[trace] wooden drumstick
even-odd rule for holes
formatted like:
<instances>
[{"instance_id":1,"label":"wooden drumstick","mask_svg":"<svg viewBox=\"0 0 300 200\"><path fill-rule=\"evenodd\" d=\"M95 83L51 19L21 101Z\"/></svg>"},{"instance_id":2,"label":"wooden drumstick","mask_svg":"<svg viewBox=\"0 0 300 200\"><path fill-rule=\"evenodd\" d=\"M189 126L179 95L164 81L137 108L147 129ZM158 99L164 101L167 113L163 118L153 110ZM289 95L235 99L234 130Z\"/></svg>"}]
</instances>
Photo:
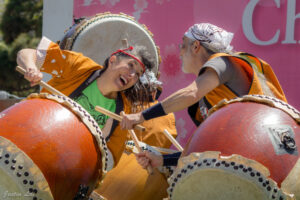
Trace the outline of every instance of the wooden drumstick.
<instances>
[{"instance_id":1,"label":"wooden drumstick","mask_svg":"<svg viewBox=\"0 0 300 200\"><path fill-rule=\"evenodd\" d=\"M165 134L165 135L177 149L182 152L184 150L181 145L177 142L175 138L173 138L173 136L166 130L168 129L164 129L163 133Z\"/></svg>"},{"instance_id":2,"label":"wooden drumstick","mask_svg":"<svg viewBox=\"0 0 300 200\"><path fill-rule=\"evenodd\" d=\"M108 116L116 120L121 122L122 121L122 117L121 116L114 113L99 106L95 106L95 110ZM144 130L145 132L145 127L144 127L140 125L136 125L133 127L143 132Z\"/></svg>"},{"instance_id":3,"label":"wooden drumstick","mask_svg":"<svg viewBox=\"0 0 300 200\"><path fill-rule=\"evenodd\" d=\"M66 97L68 97L62 93L51 86L45 82L41 80L38 84L43 87L45 88L52 93L58 95ZM24 75L26 71L22 67L18 66L16 67L16 71L17 71Z\"/></svg>"},{"instance_id":4,"label":"wooden drumstick","mask_svg":"<svg viewBox=\"0 0 300 200\"><path fill-rule=\"evenodd\" d=\"M134 143L137 148L139 153L143 152L142 148L141 148L137 137L133 129L129 129L128 131L129 131L131 137L134 142ZM153 174L153 170L151 166L149 164L147 167L147 170L150 175Z\"/></svg>"}]
</instances>

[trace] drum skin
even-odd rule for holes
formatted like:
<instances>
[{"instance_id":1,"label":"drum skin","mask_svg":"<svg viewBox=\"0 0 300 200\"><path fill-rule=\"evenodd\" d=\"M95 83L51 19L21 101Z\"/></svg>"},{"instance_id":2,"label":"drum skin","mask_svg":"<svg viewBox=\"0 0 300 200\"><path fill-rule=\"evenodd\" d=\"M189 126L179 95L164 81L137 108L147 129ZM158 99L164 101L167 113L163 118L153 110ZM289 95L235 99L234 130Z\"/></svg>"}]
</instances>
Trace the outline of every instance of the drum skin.
<instances>
[{"instance_id":1,"label":"drum skin","mask_svg":"<svg viewBox=\"0 0 300 200\"><path fill-rule=\"evenodd\" d=\"M291 116L282 110L266 105L253 102L236 102L225 106L215 112L205 120L195 132L187 144L183 153L183 157L193 152L220 151L222 156L228 156L233 154L237 154L256 161L262 164L268 168L270 172L270 176L279 186L289 173L294 166L298 159L299 155L285 153L280 155L276 154L268 133L268 127L280 125L288 125L293 129L296 145L300 144L300 131L299 126ZM300 151L298 146L296 151Z\"/></svg>"},{"instance_id":2,"label":"drum skin","mask_svg":"<svg viewBox=\"0 0 300 200\"><path fill-rule=\"evenodd\" d=\"M7 109L0 113L0 135L8 139L16 145L30 157L43 173L50 187L53 196L55 200L71 200L76 196L80 185L84 187L89 187L88 194L92 192L99 178L102 166L101 159L101 154L97 147L97 143L88 129L80 120L77 116L64 106L54 101L46 99L40 99L36 98L23 101Z\"/></svg>"},{"instance_id":3,"label":"drum skin","mask_svg":"<svg viewBox=\"0 0 300 200\"><path fill-rule=\"evenodd\" d=\"M159 64L161 60L158 49L156 46L151 33L146 26L140 24L132 17L122 13L118 14L114 14L107 12L103 13L99 13L92 17L87 19L76 20L75 24L68 29L59 44L61 49L74 51L82 53L96 62L101 65L105 62L106 58L110 57L111 53L116 51L119 49L124 49L130 46L145 46L147 50L154 58L154 67L151 69L157 76L159 68Z\"/></svg>"}]
</instances>

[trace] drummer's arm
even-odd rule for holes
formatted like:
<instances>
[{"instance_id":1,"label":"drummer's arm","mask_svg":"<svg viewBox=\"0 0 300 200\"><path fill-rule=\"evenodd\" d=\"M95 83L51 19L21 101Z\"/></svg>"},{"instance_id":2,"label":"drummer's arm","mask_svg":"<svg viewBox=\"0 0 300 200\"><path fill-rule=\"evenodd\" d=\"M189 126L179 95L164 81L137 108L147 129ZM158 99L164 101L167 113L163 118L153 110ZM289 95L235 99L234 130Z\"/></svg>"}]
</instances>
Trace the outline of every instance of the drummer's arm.
<instances>
[{"instance_id":1,"label":"drummer's arm","mask_svg":"<svg viewBox=\"0 0 300 200\"><path fill-rule=\"evenodd\" d=\"M176 166L181 155L181 152L179 152L171 154L161 155L157 155L153 153L148 151L146 151L136 154L136 156L138 163L144 168L148 168L146 167L150 164L153 168L164 166Z\"/></svg>"},{"instance_id":2,"label":"drummer's arm","mask_svg":"<svg viewBox=\"0 0 300 200\"><path fill-rule=\"evenodd\" d=\"M17 57L17 64L24 69L25 69L24 77L31 83L31 86L37 85L40 80L42 80L43 75L42 74L40 71L40 70L36 63L37 58L36 51L35 49L23 49L19 51Z\"/></svg>"},{"instance_id":3,"label":"drummer's arm","mask_svg":"<svg viewBox=\"0 0 300 200\"><path fill-rule=\"evenodd\" d=\"M35 67L37 70L38 68L36 64L36 50L34 49L23 49L19 51L17 55L17 64L26 70L29 67Z\"/></svg>"},{"instance_id":4,"label":"drummer's arm","mask_svg":"<svg viewBox=\"0 0 300 200\"><path fill-rule=\"evenodd\" d=\"M215 88L219 85L219 78L217 74L214 69L208 68L207 68L205 72L201 75L194 81L188 86L184 88L179 90L168 97L161 102L163 109L165 113L169 113L179 111L184 109L191 105L192 105L198 101L209 92Z\"/></svg>"},{"instance_id":5,"label":"drummer's arm","mask_svg":"<svg viewBox=\"0 0 300 200\"><path fill-rule=\"evenodd\" d=\"M179 90L168 97L161 102L143 111L142 115L145 120L147 120L168 114L174 112L182 110L194 104L198 101L209 92L218 86L220 82L216 71L208 67L204 72L204 73L197 77L198 78L188 86L184 88Z\"/></svg>"},{"instance_id":6,"label":"drummer's arm","mask_svg":"<svg viewBox=\"0 0 300 200\"><path fill-rule=\"evenodd\" d=\"M176 153L163 155L163 166L177 166L179 158L180 158L181 154L181 152L178 152Z\"/></svg>"},{"instance_id":7,"label":"drummer's arm","mask_svg":"<svg viewBox=\"0 0 300 200\"><path fill-rule=\"evenodd\" d=\"M198 101L209 92L218 86L220 82L216 71L208 67L200 76L188 86L184 88L179 90L168 97L161 102L154 105L140 113L125 115L127 114L121 114L123 118L121 124L122 129L130 129L136 124L141 123L145 120L149 120L158 117L174 112L182 110L189 106L194 104Z\"/></svg>"}]
</instances>

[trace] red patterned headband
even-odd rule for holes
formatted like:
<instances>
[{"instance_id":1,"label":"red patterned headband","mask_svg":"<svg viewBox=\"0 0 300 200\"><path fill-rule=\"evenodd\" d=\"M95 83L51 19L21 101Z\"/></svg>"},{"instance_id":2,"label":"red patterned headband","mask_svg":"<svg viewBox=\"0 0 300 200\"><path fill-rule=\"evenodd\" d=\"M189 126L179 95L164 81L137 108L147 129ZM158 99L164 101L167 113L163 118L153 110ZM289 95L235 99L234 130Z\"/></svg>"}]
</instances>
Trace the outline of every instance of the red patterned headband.
<instances>
[{"instance_id":1,"label":"red patterned headband","mask_svg":"<svg viewBox=\"0 0 300 200\"><path fill-rule=\"evenodd\" d=\"M133 48L131 45L129 48L125 49L121 50L123 49L120 49L115 52L111 54L111 56L120 52L129 56L136 60L142 67L143 69L143 74L145 72L145 68L144 64L139 60L141 59L139 59L133 55L126 52L125 51L129 50L133 50Z\"/></svg>"}]
</instances>

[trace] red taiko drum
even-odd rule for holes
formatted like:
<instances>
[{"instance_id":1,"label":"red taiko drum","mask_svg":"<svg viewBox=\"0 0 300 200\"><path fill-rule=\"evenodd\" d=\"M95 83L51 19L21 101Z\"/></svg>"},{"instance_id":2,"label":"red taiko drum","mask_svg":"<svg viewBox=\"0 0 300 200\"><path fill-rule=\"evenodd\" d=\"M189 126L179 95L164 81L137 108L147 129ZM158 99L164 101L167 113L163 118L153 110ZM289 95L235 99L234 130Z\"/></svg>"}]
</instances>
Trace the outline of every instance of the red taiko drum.
<instances>
[{"instance_id":1,"label":"red taiko drum","mask_svg":"<svg viewBox=\"0 0 300 200\"><path fill-rule=\"evenodd\" d=\"M230 101L224 101L212 108L210 116L205 120L195 132L186 146L176 170L169 181L170 186L168 190L171 199L180 199L184 197L187 199L292 199L295 195L299 200L300 184L299 178L300 174L299 143L300 145L300 113L296 109L284 102L272 97L257 95L248 95L241 98L234 99Z\"/></svg>"},{"instance_id":2,"label":"red taiko drum","mask_svg":"<svg viewBox=\"0 0 300 200\"><path fill-rule=\"evenodd\" d=\"M86 199L95 188L106 172L108 160L108 150L104 139L102 133L97 124L93 119L80 105L68 98L47 94L32 94L25 100L7 109L0 113L0 196L9 199L13 196L22 199L53 199L57 200Z\"/></svg>"}]
</instances>

